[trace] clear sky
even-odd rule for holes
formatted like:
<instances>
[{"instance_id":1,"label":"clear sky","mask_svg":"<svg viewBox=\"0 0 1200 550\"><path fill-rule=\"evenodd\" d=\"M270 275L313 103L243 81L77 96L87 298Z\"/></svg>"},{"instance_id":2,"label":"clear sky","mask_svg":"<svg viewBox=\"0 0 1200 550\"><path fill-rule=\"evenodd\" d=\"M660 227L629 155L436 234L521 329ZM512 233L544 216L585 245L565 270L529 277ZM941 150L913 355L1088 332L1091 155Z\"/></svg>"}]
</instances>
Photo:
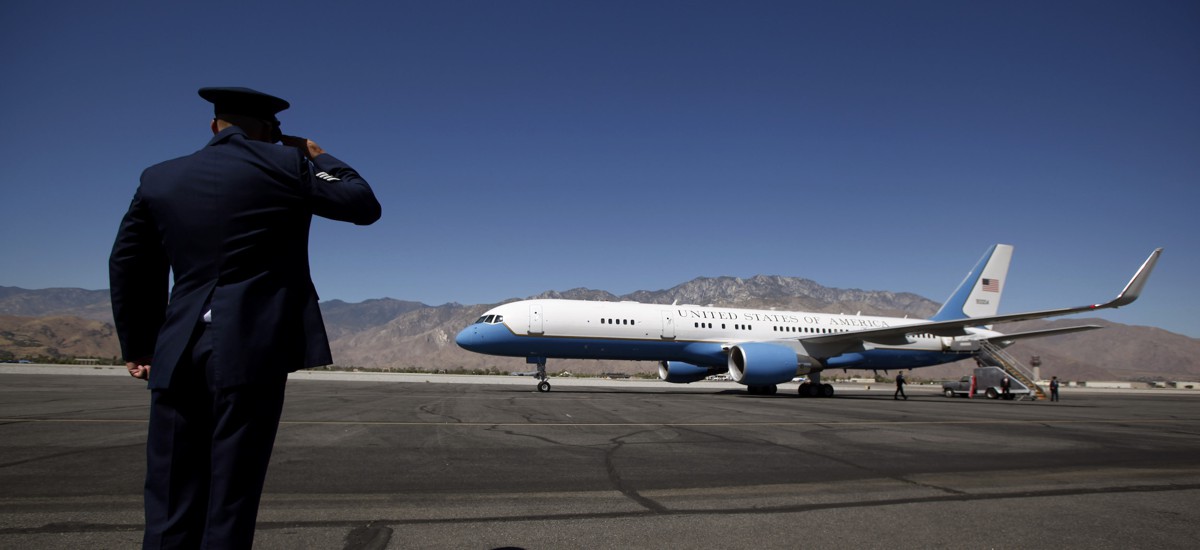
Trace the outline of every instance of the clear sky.
<instances>
[{"instance_id":1,"label":"clear sky","mask_svg":"<svg viewBox=\"0 0 1200 550\"><path fill-rule=\"evenodd\" d=\"M195 94L202 86L247 86L287 98L294 106L280 115L285 132L309 137L362 172L384 205L383 220L366 228L320 220L314 223L310 248L315 282L324 300L383 298L477 304L584 286L621 293L668 288L700 276L786 275L810 278L826 286L912 292L942 302L991 243L1016 245L1001 312L1081 305L1111 299L1155 246L1167 249L1140 302L1103 317L1200 337L1200 213L1200 3L1184 1L838 2L563 1L293 2L80 2L8 0L0 4L3 82L0 86L2 190L0 286L107 288L107 258L118 223L146 166L200 149L210 137L211 106Z\"/></svg>"}]
</instances>

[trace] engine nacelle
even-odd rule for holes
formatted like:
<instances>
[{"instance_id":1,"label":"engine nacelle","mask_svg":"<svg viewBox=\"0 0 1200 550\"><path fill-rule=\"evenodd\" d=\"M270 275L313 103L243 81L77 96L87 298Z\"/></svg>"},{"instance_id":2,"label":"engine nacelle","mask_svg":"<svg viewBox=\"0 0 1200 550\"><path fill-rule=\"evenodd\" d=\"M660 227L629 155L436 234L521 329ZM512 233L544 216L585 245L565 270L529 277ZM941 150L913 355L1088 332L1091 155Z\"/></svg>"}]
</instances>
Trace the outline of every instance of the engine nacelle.
<instances>
[{"instance_id":1,"label":"engine nacelle","mask_svg":"<svg viewBox=\"0 0 1200 550\"><path fill-rule=\"evenodd\" d=\"M659 367L658 371L660 379L670 383L689 383L701 380L713 374L718 374L720 370L695 365L688 363L676 361L661 361Z\"/></svg>"},{"instance_id":2,"label":"engine nacelle","mask_svg":"<svg viewBox=\"0 0 1200 550\"><path fill-rule=\"evenodd\" d=\"M735 381L748 386L762 386L778 384L789 381L798 375L807 374L820 365L818 361L787 346L763 343L748 343L734 346L729 350L728 367L731 378Z\"/></svg>"}]
</instances>

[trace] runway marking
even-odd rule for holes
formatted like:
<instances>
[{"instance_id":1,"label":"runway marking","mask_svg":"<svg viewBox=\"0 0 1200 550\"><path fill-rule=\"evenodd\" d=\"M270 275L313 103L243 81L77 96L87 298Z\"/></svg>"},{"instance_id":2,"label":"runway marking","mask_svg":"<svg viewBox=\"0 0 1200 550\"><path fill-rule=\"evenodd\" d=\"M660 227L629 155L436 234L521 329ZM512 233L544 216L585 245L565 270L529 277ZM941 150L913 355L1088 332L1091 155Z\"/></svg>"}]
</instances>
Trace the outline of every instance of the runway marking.
<instances>
[{"instance_id":1,"label":"runway marking","mask_svg":"<svg viewBox=\"0 0 1200 550\"><path fill-rule=\"evenodd\" d=\"M909 421L800 421L778 422L706 422L684 423L636 423L540 422L536 423L490 422L412 422L390 421L282 420L279 425L355 425L359 426L470 427L709 427L794 426L846 427L865 426L974 425L1015 425L1038 424L1063 425L1076 424L1157 424L1200 423L1200 419L1173 419L1120 419L1056 420L1033 419L1025 420L953 420ZM14 423L31 422L50 423L147 424L148 420L124 419L79 419L31 418L0 418L0 423Z\"/></svg>"}]
</instances>

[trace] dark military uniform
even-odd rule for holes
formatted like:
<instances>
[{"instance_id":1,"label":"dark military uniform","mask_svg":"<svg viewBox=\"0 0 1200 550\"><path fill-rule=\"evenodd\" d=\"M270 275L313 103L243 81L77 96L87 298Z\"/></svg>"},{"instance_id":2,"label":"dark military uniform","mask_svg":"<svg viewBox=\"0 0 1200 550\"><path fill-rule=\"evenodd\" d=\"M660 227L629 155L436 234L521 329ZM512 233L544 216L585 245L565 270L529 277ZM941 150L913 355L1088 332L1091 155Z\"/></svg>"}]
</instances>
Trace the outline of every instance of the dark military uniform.
<instances>
[{"instance_id":1,"label":"dark military uniform","mask_svg":"<svg viewBox=\"0 0 1200 550\"><path fill-rule=\"evenodd\" d=\"M369 185L350 167L327 153L309 161L299 149L249 139L242 129L234 125L215 135L206 147L193 154L147 168L121 225L110 257L110 279L114 316L125 360L150 363L151 414L147 450L145 547L248 547L252 542L257 509L283 402L287 374L303 368L333 363L308 265L308 236L312 215L364 225L378 220L381 209ZM236 102L232 107L216 103L216 110L228 109L271 118L288 103L250 90L238 89L221 97ZM240 94L246 94L251 106L238 105ZM174 275L168 297L168 272Z\"/></svg>"}]
</instances>

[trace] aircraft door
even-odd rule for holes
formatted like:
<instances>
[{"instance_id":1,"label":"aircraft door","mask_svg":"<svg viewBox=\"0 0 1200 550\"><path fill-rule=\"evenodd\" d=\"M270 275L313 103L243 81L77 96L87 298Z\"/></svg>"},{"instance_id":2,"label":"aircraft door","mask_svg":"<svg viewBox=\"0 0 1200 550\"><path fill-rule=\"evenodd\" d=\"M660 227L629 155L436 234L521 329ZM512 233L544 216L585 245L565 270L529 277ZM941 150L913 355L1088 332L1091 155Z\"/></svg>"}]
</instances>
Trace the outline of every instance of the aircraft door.
<instances>
[{"instance_id":1,"label":"aircraft door","mask_svg":"<svg viewBox=\"0 0 1200 550\"><path fill-rule=\"evenodd\" d=\"M674 316L672 311L661 311L662 321L662 333L661 335L663 339L674 339L676 335L675 332Z\"/></svg>"},{"instance_id":2,"label":"aircraft door","mask_svg":"<svg viewBox=\"0 0 1200 550\"><path fill-rule=\"evenodd\" d=\"M528 334L541 334L544 332L542 312L542 308L541 304L531 304L529 312L529 323Z\"/></svg>"}]
</instances>

